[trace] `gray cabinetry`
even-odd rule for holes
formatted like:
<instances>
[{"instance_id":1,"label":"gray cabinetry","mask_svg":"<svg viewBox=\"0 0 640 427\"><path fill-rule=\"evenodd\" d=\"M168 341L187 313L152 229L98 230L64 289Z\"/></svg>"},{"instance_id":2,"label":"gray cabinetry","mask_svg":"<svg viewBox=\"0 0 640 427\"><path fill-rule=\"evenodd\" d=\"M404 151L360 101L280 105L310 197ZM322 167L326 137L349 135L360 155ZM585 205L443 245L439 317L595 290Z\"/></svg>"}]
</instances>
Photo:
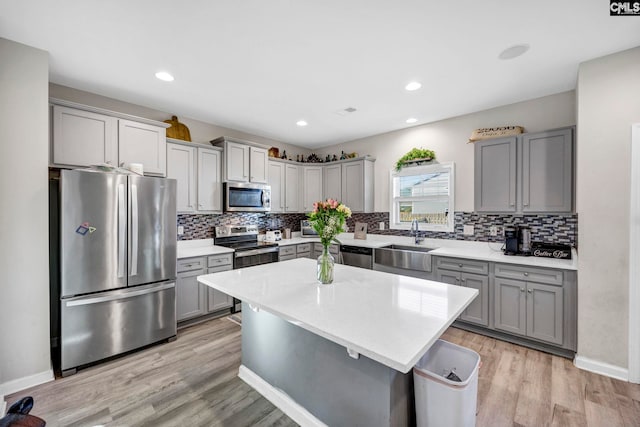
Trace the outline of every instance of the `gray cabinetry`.
<instances>
[{"instance_id":1,"label":"gray cabinetry","mask_svg":"<svg viewBox=\"0 0 640 427\"><path fill-rule=\"evenodd\" d=\"M334 258L336 263L339 263L340 249L340 245L331 243L329 247L329 252ZM318 258L322 253L323 249L323 245L319 242L315 242L313 245L314 250L312 255L310 254L312 259Z\"/></svg>"},{"instance_id":2,"label":"gray cabinetry","mask_svg":"<svg viewBox=\"0 0 640 427\"><path fill-rule=\"evenodd\" d=\"M474 179L475 185L475 211L482 212L516 212L516 167L517 157L516 153L517 141L516 137L510 137L477 142L474 147L475 153Z\"/></svg>"},{"instance_id":3,"label":"gray cabinetry","mask_svg":"<svg viewBox=\"0 0 640 427\"><path fill-rule=\"evenodd\" d=\"M310 258L312 257L312 253L311 249L312 245L311 243L303 243L305 244L300 244L296 245L296 258Z\"/></svg>"},{"instance_id":4,"label":"gray cabinetry","mask_svg":"<svg viewBox=\"0 0 640 427\"><path fill-rule=\"evenodd\" d=\"M563 284L563 272L559 270L546 269L496 264L494 285L495 293L494 327L496 329L559 345L566 344L564 337L566 326L571 326L571 316L565 315L565 288ZM570 327L568 331L570 335L575 335L575 327ZM511 278L519 275L519 279ZM568 312L571 307L566 307Z\"/></svg>"},{"instance_id":5,"label":"gray cabinetry","mask_svg":"<svg viewBox=\"0 0 640 427\"><path fill-rule=\"evenodd\" d=\"M465 260L461 259L436 257L436 280L445 283L477 289L479 293L478 297L470 304L460 316L460 320L480 325L485 327L489 326L489 264L486 262Z\"/></svg>"},{"instance_id":6,"label":"gray cabinetry","mask_svg":"<svg viewBox=\"0 0 640 427\"><path fill-rule=\"evenodd\" d=\"M200 285L206 288L207 294L207 312L213 312L231 307L233 303L233 298L225 293L209 287L205 285ZM207 263L208 267L207 274L230 270L233 268L233 257L230 253L228 254L212 255L207 257Z\"/></svg>"},{"instance_id":7,"label":"gray cabinetry","mask_svg":"<svg viewBox=\"0 0 640 427\"><path fill-rule=\"evenodd\" d=\"M232 297L201 284L197 280L198 276L232 269L232 254L219 254L202 257L179 259L177 265L176 302L177 318L178 322L193 319L214 312L230 308L232 304Z\"/></svg>"},{"instance_id":8,"label":"gray cabinetry","mask_svg":"<svg viewBox=\"0 0 640 427\"><path fill-rule=\"evenodd\" d=\"M523 213L546 212L571 212L573 208L573 150L574 130L572 127L543 132L523 134L517 137L502 138L475 142L475 166L474 176L475 195L474 203L476 212L512 212Z\"/></svg>"},{"instance_id":9,"label":"gray cabinetry","mask_svg":"<svg viewBox=\"0 0 640 427\"><path fill-rule=\"evenodd\" d=\"M526 134L522 136L522 193L521 208L522 212L570 212L572 208L573 192L572 170L573 158L573 128L567 128L554 131Z\"/></svg>"},{"instance_id":10,"label":"gray cabinetry","mask_svg":"<svg viewBox=\"0 0 640 427\"><path fill-rule=\"evenodd\" d=\"M297 258L296 257L296 246L294 245L291 245L287 246L281 246L279 249L279 261L283 261L293 259Z\"/></svg>"},{"instance_id":11,"label":"gray cabinetry","mask_svg":"<svg viewBox=\"0 0 640 427\"><path fill-rule=\"evenodd\" d=\"M176 296L176 313L177 321L181 321L204 315L207 309L206 293L203 285L199 284L196 277L205 273L205 267L204 258L200 257L198 258L191 258L179 260L177 267Z\"/></svg>"},{"instance_id":12,"label":"gray cabinetry","mask_svg":"<svg viewBox=\"0 0 640 427\"><path fill-rule=\"evenodd\" d=\"M128 166L132 163L142 163L145 175L166 176L166 129L169 125L165 123L119 113L103 109L52 98L51 124L52 130L50 165L58 167L80 167L106 163L116 166Z\"/></svg>"}]
</instances>

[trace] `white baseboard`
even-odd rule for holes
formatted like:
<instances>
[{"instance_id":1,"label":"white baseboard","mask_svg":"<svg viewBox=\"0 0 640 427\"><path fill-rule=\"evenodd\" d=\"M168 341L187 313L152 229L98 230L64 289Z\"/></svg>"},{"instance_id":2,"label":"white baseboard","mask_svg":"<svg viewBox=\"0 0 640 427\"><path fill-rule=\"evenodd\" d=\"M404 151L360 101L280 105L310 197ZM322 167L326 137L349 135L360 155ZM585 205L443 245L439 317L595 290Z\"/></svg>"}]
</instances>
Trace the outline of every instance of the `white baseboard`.
<instances>
[{"instance_id":1,"label":"white baseboard","mask_svg":"<svg viewBox=\"0 0 640 427\"><path fill-rule=\"evenodd\" d=\"M629 373L628 369L614 365L580 356L576 356L574 359L574 365L579 368L585 370L598 374L625 381L629 381Z\"/></svg>"},{"instance_id":2,"label":"white baseboard","mask_svg":"<svg viewBox=\"0 0 640 427\"><path fill-rule=\"evenodd\" d=\"M277 389L268 383L263 379L242 364L239 369L238 377L257 391L264 397L276 406L297 423L303 427L311 426L318 427L326 427L328 426L318 419L296 402L289 396L281 390Z\"/></svg>"},{"instance_id":3,"label":"white baseboard","mask_svg":"<svg viewBox=\"0 0 640 427\"><path fill-rule=\"evenodd\" d=\"M0 396L11 394L34 386L54 380L53 370L49 368L49 370L29 376L16 379L0 384Z\"/></svg>"}]
</instances>

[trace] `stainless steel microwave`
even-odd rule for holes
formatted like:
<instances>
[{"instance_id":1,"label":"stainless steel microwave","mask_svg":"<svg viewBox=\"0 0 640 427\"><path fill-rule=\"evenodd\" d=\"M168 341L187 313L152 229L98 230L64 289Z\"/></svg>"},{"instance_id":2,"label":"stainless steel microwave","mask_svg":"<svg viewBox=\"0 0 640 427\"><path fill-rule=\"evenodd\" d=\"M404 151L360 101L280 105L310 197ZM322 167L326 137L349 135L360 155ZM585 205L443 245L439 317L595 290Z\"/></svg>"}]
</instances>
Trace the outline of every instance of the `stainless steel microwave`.
<instances>
[{"instance_id":1,"label":"stainless steel microwave","mask_svg":"<svg viewBox=\"0 0 640 427\"><path fill-rule=\"evenodd\" d=\"M267 184L232 182L227 182L223 184L224 200L224 211L231 212L269 212L271 209L271 187Z\"/></svg>"},{"instance_id":2,"label":"stainless steel microwave","mask_svg":"<svg viewBox=\"0 0 640 427\"><path fill-rule=\"evenodd\" d=\"M301 220L301 237L318 237L318 234L312 226L310 225L308 220Z\"/></svg>"}]
</instances>

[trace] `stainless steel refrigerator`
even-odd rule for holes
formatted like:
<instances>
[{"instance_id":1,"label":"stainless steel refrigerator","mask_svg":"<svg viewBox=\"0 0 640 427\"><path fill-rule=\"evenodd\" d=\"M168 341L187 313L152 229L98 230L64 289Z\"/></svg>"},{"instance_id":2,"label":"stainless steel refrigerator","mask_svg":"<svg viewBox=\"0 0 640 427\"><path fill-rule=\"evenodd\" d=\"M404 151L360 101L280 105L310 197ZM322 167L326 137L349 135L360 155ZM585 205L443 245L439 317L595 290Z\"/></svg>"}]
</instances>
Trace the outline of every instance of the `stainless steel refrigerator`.
<instances>
[{"instance_id":1,"label":"stainless steel refrigerator","mask_svg":"<svg viewBox=\"0 0 640 427\"><path fill-rule=\"evenodd\" d=\"M175 281L176 277L176 180L80 170L63 170L60 175L59 192L60 338L60 364L63 375L74 373L77 367L91 363L153 343L174 337L176 333Z\"/></svg>"}]
</instances>

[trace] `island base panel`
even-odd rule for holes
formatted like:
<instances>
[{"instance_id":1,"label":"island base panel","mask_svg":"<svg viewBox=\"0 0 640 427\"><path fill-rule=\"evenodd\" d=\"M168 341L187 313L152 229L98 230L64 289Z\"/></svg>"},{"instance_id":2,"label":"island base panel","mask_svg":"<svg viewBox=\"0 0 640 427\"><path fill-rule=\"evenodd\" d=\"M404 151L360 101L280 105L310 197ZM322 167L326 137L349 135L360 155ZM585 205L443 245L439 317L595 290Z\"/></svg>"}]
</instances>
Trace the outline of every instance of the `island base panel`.
<instances>
[{"instance_id":1,"label":"island base panel","mask_svg":"<svg viewBox=\"0 0 640 427\"><path fill-rule=\"evenodd\" d=\"M319 420L331 426L415 426L415 415L412 372L404 374L361 355L357 360L350 357L345 348L264 311L254 312L243 302L242 337L242 364L276 389L280 389Z\"/></svg>"}]
</instances>

